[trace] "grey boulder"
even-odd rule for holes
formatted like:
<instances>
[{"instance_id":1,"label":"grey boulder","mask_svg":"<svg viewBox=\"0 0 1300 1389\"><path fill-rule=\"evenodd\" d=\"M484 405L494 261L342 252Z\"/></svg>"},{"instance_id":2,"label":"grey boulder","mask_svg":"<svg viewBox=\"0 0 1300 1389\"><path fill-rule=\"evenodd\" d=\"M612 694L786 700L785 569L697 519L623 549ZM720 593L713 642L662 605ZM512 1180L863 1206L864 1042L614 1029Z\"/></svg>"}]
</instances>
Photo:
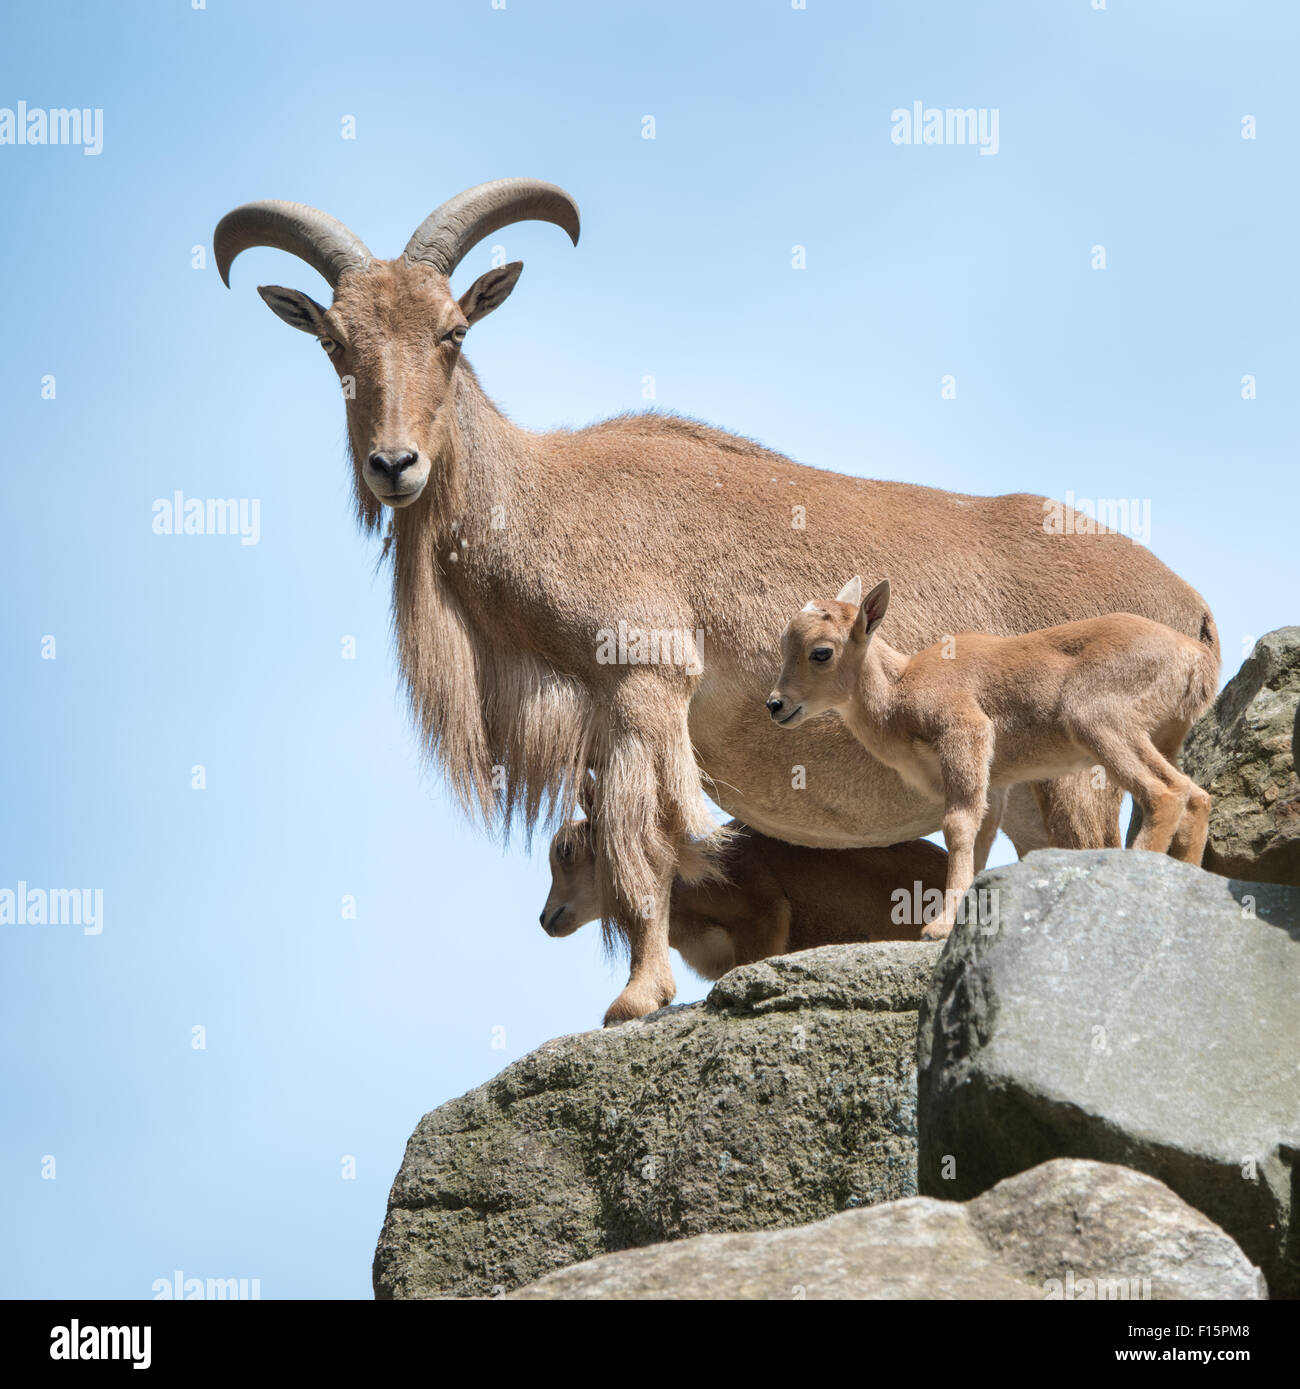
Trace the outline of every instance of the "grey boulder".
<instances>
[{"instance_id":1,"label":"grey boulder","mask_svg":"<svg viewBox=\"0 0 1300 1389\"><path fill-rule=\"evenodd\" d=\"M1294 1198L1300 1135L1300 889L1230 880L1146 851L1044 851L981 878L991 912L986 925L959 926L944 950L922 1011L919 1042L919 1182L922 1193L964 1200L1051 1158L1069 1156L1122 1164L1156 1177L1224 1229L1263 1270L1275 1295L1300 1295Z\"/></svg>"},{"instance_id":2,"label":"grey boulder","mask_svg":"<svg viewBox=\"0 0 1300 1389\"><path fill-rule=\"evenodd\" d=\"M743 967L719 980L704 1003L668 1009L632 1024L552 1040L484 1085L426 1115L411 1138L393 1187L372 1270L375 1293L380 1298L483 1295L513 1289L555 1269L611 1251L713 1232L751 1231L803 1225L847 1208L893 1200L916 1193L915 1085L917 1012L940 946L887 942L819 949Z\"/></svg>"},{"instance_id":3,"label":"grey boulder","mask_svg":"<svg viewBox=\"0 0 1300 1389\"><path fill-rule=\"evenodd\" d=\"M1256 643L1253 652L1189 735L1182 754L1182 769L1212 795L1209 838L1202 866L1216 873L1256 881L1300 884L1300 783L1297 779L1295 746L1300 737L1300 627L1287 627L1267 634Z\"/></svg>"},{"instance_id":4,"label":"grey boulder","mask_svg":"<svg viewBox=\"0 0 1300 1389\"><path fill-rule=\"evenodd\" d=\"M841 1213L805 1227L761 1233L708 1235L608 1255L551 1274L511 1295L521 1299L1000 1299L1080 1300L1255 1299L1267 1296L1263 1276L1224 1232L1154 1179L1121 1167L1062 1158L1006 1180L966 1204L918 1197Z\"/></svg>"}]
</instances>

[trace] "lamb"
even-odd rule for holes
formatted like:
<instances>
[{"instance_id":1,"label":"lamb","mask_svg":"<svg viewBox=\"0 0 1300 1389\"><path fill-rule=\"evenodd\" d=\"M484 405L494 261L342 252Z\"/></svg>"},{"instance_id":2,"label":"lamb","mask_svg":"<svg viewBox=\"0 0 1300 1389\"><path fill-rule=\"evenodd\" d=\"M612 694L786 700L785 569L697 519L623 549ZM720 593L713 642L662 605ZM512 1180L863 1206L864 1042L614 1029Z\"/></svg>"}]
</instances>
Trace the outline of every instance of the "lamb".
<instances>
[{"instance_id":1,"label":"lamb","mask_svg":"<svg viewBox=\"0 0 1300 1389\"><path fill-rule=\"evenodd\" d=\"M1185 735L1213 698L1219 669L1217 648L1130 612L1076 621L1009 637L970 633L945 639L909 657L875 636L890 603L889 579L882 580L863 599L861 578L854 577L833 600L810 602L786 627L781 640L784 661L777 686L766 701L771 720L787 730L832 709L867 750L913 787L944 802L942 829L949 853L944 913L922 931L923 939L943 938L952 930L960 903L975 876L976 843L991 841L1002 806L988 794L1092 766L1132 796L1144 819L1133 845L1199 864L1207 836L1211 798L1174 765Z\"/></svg>"},{"instance_id":2,"label":"lamb","mask_svg":"<svg viewBox=\"0 0 1300 1389\"><path fill-rule=\"evenodd\" d=\"M936 900L946 880L946 854L935 844L919 839L887 848L830 850L804 848L772 839L733 820L723 831L724 847L717 856L684 847L671 893L668 941L697 975L712 981L739 965L824 945L870 941L919 939L921 928L912 904ZM580 797L588 818L570 820L553 835L549 855L552 883L539 923L551 937L567 937L592 920L610 918L612 903L600 894L590 781Z\"/></svg>"}]
</instances>

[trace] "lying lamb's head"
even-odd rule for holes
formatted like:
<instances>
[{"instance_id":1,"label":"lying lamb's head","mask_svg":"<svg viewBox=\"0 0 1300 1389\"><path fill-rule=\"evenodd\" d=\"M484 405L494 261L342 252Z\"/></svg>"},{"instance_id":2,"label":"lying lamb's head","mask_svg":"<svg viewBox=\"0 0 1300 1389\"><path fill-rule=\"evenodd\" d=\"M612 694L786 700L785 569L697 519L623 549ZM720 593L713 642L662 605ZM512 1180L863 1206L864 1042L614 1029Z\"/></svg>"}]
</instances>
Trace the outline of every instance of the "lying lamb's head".
<instances>
[{"instance_id":1,"label":"lying lamb's head","mask_svg":"<svg viewBox=\"0 0 1300 1389\"><path fill-rule=\"evenodd\" d=\"M863 600L861 579L856 577L843 587L836 599L811 601L789 622L781 638L783 665L777 685L765 702L772 720L782 727L791 728L830 710L843 708L853 699L863 658L872 636L882 621L889 602L889 580L880 581Z\"/></svg>"},{"instance_id":2,"label":"lying lamb's head","mask_svg":"<svg viewBox=\"0 0 1300 1389\"><path fill-rule=\"evenodd\" d=\"M298 290L263 285L258 292L280 319L318 339L344 387L348 427L362 518L373 525L384 506L396 509L408 506L422 494L438 461L447 458L455 430L454 385L467 329L506 300L520 275L522 261L489 269L457 300L448 279L464 256L485 237L513 222L544 219L562 227L577 243L580 221L576 202L562 190L537 180L510 179L479 185L444 203L421 224L398 259L381 262L343 223L303 204L275 201L249 203L225 215L214 232L214 253L226 284L232 260L244 249L262 244L293 252L322 273L335 293L328 309Z\"/></svg>"},{"instance_id":3,"label":"lying lamb's head","mask_svg":"<svg viewBox=\"0 0 1300 1389\"><path fill-rule=\"evenodd\" d=\"M568 936L585 924L603 916L603 907L597 887L596 856L591 817L592 788L589 780L583 786L579 798L588 818L566 822L553 837L549 852L552 883L540 920L542 927L553 937Z\"/></svg>"}]
</instances>

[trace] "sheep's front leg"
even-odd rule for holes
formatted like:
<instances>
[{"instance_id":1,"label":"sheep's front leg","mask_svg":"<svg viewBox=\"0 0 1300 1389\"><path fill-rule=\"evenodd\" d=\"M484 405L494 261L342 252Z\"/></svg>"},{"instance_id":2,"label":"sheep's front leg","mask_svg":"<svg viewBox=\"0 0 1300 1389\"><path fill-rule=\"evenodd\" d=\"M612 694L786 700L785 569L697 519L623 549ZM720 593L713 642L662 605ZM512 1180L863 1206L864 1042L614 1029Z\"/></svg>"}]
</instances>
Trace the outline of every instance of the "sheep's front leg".
<instances>
[{"instance_id":1,"label":"sheep's front leg","mask_svg":"<svg viewBox=\"0 0 1300 1389\"><path fill-rule=\"evenodd\" d=\"M939 917L926 924L921 934L923 940L946 939L955 925L962 901L974 878L974 846L981 820L981 807L974 804L949 804L945 812L942 828L949 856L944 909Z\"/></svg>"},{"instance_id":2,"label":"sheep's front leg","mask_svg":"<svg viewBox=\"0 0 1300 1389\"><path fill-rule=\"evenodd\" d=\"M603 1025L610 1026L644 1016L670 1003L676 994L669 953L669 915L673 870L670 865L652 897L639 904L630 904L631 910L620 913L620 923L627 937L630 954L630 970L628 983L606 1012Z\"/></svg>"},{"instance_id":3,"label":"sheep's front leg","mask_svg":"<svg viewBox=\"0 0 1300 1389\"><path fill-rule=\"evenodd\" d=\"M926 925L920 935L923 940L945 939L953 929L963 900L975 877L976 842L987 813L992 809L988 805L988 777L992 751L991 727L974 724L953 730L937 747L945 797L945 812L942 827L948 854L944 912Z\"/></svg>"},{"instance_id":4,"label":"sheep's front leg","mask_svg":"<svg viewBox=\"0 0 1300 1389\"><path fill-rule=\"evenodd\" d=\"M594 818L598 876L608 888L601 896L613 904L613 923L628 942L631 968L627 985L605 1014L606 1026L638 1018L670 1003L676 993L669 956L669 916L678 849L685 837L703 837L715 829L704 804L687 726L688 690L674 683L681 673L660 667L626 673L610 700L608 725L596 756Z\"/></svg>"}]
</instances>

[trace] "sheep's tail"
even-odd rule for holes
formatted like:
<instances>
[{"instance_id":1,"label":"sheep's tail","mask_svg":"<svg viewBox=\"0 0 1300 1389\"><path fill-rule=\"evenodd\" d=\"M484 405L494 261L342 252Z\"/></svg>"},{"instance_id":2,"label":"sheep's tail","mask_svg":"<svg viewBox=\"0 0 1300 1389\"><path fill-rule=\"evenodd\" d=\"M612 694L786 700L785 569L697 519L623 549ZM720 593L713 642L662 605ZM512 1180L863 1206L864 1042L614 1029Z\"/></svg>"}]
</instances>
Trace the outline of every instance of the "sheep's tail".
<instances>
[{"instance_id":1,"label":"sheep's tail","mask_svg":"<svg viewBox=\"0 0 1300 1389\"><path fill-rule=\"evenodd\" d=\"M1208 613L1203 614L1200 637L1200 643L1196 649L1194 661L1189 677L1185 697L1185 714L1189 723L1195 722L1213 703L1218 688L1220 665L1218 641L1212 618Z\"/></svg>"},{"instance_id":2,"label":"sheep's tail","mask_svg":"<svg viewBox=\"0 0 1300 1389\"><path fill-rule=\"evenodd\" d=\"M686 885L697 886L709 883L724 884L730 880L729 863L731 856L746 834L745 827L735 820L725 825L718 826L706 838L688 838L679 846L676 873L677 878Z\"/></svg>"}]
</instances>

